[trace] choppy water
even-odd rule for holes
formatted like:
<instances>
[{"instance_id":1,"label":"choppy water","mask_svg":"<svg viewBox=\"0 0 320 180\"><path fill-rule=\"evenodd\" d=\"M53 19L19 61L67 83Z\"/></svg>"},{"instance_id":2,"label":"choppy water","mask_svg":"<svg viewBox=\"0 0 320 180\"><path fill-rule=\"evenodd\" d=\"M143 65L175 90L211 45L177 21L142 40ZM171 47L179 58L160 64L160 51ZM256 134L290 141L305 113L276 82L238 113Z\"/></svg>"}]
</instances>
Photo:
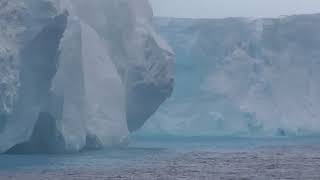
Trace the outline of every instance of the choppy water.
<instances>
[{"instance_id":1,"label":"choppy water","mask_svg":"<svg viewBox=\"0 0 320 180\"><path fill-rule=\"evenodd\" d=\"M271 138L234 138L230 137L218 138L202 137L184 138L163 137L159 138L133 138L130 147L123 149L118 149L84 152L78 154L60 155L0 155L0 180L13 179L33 180L38 179L134 179L140 180L164 179L283 179L320 179L320 138L316 137L309 137L301 138L297 137Z\"/></svg>"}]
</instances>

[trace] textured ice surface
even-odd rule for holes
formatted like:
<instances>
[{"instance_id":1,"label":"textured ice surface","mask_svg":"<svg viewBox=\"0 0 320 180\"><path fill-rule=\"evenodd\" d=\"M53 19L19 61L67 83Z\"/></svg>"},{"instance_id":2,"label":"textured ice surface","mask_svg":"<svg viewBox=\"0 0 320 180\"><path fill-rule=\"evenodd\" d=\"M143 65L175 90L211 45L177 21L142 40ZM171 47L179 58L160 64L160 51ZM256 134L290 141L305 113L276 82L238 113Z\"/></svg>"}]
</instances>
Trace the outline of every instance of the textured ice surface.
<instances>
[{"instance_id":1,"label":"textured ice surface","mask_svg":"<svg viewBox=\"0 0 320 180\"><path fill-rule=\"evenodd\" d=\"M145 132L150 133L181 135L202 135L206 136L217 135L306 135L320 132L319 120L320 116L320 85L319 81L320 55L320 45L319 26L320 14L306 15L283 17L276 19L244 19L240 18L218 19L177 19L157 18L155 22L156 29L169 41L177 55L176 76L176 87L172 98L166 103L145 128Z\"/></svg>"},{"instance_id":2,"label":"textured ice surface","mask_svg":"<svg viewBox=\"0 0 320 180\"><path fill-rule=\"evenodd\" d=\"M128 132L138 130L171 93L173 84L172 68L173 64L173 53L169 47L151 28L152 11L147 0L109 0L105 1L97 0L90 1L84 0L1 0L0 5L0 130L0 152L55 152L75 152L85 148L96 148L127 144Z\"/></svg>"}]
</instances>

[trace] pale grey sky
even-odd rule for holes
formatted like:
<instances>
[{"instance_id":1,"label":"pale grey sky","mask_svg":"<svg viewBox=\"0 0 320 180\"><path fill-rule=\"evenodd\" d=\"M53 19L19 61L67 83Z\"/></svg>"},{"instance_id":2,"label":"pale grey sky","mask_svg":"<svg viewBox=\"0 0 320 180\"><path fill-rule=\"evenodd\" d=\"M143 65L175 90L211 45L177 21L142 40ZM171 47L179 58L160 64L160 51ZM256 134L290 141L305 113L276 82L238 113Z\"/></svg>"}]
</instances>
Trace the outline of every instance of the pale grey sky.
<instances>
[{"instance_id":1,"label":"pale grey sky","mask_svg":"<svg viewBox=\"0 0 320 180\"><path fill-rule=\"evenodd\" d=\"M320 13L320 0L150 0L151 2L156 16L182 17L201 18L212 18L235 17L276 17L282 15L303 14L316 13Z\"/></svg>"}]
</instances>

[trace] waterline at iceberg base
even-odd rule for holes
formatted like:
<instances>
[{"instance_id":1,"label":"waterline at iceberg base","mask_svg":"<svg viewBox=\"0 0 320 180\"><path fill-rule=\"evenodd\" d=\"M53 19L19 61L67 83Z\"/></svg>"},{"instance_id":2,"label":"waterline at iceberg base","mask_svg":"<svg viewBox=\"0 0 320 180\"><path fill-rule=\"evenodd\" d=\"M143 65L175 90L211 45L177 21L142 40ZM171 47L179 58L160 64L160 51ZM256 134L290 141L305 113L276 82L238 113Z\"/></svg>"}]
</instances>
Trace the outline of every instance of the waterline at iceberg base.
<instances>
[{"instance_id":1,"label":"waterline at iceberg base","mask_svg":"<svg viewBox=\"0 0 320 180\"><path fill-rule=\"evenodd\" d=\"M116 180L172 180L181 179L186 180L245 179L253 180L282 179L319 179L320 175L319 168L320 164L319 160L320 156L319 150L320 146L320 141L318 137L292 138L287 137L281 138L235 138L229 137L217 138L192 138L159 138L155 139L139 138L133 138L131 143L128 148L122 149L114 149L95 151L89 151L76 154L62 155L0 155L0 180L26 180L43 179L52 180L56 179L77 180L81 179Z\"/></svg>"}]
</instances>

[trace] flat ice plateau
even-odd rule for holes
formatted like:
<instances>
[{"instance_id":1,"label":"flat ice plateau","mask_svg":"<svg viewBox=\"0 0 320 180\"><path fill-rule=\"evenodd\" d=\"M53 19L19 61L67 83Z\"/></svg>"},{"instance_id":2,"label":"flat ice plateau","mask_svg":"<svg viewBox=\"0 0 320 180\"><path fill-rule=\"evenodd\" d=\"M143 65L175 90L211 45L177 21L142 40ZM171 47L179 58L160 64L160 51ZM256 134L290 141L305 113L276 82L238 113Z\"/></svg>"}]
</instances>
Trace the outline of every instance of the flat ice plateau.
<instances>
[{"instance_id":1,"label":"flat ice plateau","mask_svg":"<svg viewBox=\"0 0 320 180\"><path fill-rule=\"evenodd\" d=\"M320 144L318 138L270 138L264 139L230 138L215 138L211 139L191 138L192 139L157 140L134 140L132 145L128 149L116 150L87 152L79 155L66 155L62 156L50 155L30 155L24 156L12 155L0 156L0 180L28 180L41 179L52 180L56 179L75 180L97 179L102 180L108 179L115 180L174 180L178 179L185 180L242 179L254 180L275 179L308 179L312 180L320 178Z\"/></svg>"}]
</instances>

